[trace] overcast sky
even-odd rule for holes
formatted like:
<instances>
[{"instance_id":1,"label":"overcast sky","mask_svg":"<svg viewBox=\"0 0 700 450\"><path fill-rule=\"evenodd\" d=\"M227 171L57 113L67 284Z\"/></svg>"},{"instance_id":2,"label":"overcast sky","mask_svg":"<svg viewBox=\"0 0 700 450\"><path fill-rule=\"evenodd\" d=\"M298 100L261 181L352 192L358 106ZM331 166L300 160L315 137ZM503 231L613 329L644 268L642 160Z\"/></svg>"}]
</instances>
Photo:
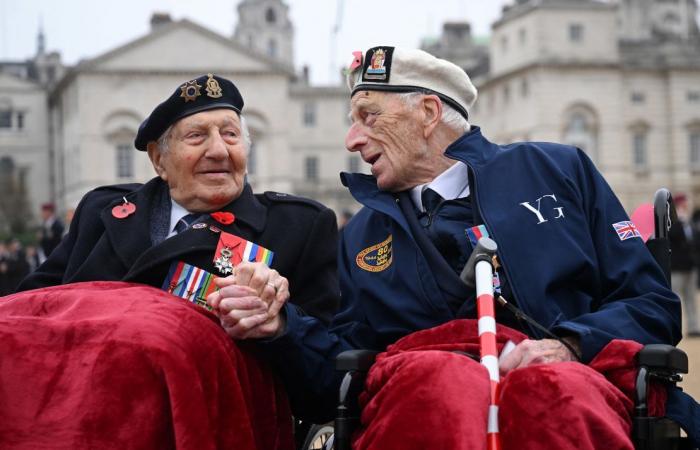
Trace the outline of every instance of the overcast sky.
<instances>
[{"instance_id":1,"label":"overcast sky","mask_svg":"<svg viewBox=\"0 0 700 450\"><path fill-rule=\"evenodd\" d=\"M297 69L306 64L310 65L312 83L325 84L339 79L338 71L351 61L351 52L379 44L417 47L423 37L439 35L443 22L465 20L471 23L473 32L477 37L489 35L491 23L499 17L502 5L509 4L514 0L287 0L295 30L295 64ZM187 18L228 37L232 35L237 18L236 11L237 0L0 0L0 60L23 60L35 55L37 31L41 22L46 36L47 50L59 50L65 63L73 65L81 59L92 58L148 33L151 14L155 11L170 13L174 20ZM342 17L336 39L331 38L338 16ZM342 2L342 14L337 13Z\"/></svg>"}]
</instances>

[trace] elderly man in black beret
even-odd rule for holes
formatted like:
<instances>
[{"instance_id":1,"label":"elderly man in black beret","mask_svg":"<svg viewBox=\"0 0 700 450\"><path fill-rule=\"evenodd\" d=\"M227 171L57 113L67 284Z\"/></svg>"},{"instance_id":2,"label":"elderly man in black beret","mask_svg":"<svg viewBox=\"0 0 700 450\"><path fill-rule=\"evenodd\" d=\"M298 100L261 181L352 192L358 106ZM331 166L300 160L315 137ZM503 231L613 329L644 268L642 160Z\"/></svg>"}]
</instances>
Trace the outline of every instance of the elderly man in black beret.
<instances>
[{"instance_id":1,"label":"elderly man in black beret","mask_svg":"<svg viewBox=\"0 0 700 450\"><path fill-rule=\"evenodd\" d=\"M142 123L135 140L136 149L147 152L158 176L147 183L100 187L87 194L78 207L69 234L52 257L21 283L19 290L90 280L116 280L141 282L157 287L163 286L174 261L181 261L220 276L232 275L234 269L240 286L243 280L267 300L276 299L270 311L266 305L222 317L233 337L244 337L249 329L261 336L260 321L276 320L278 310L287 298L308 313L327 321L336 307L335 242L335 217L332 211L313 201L281 193L253 194L246 177L249 136L241 114L244 102L236 86L229 80L209 74L184 83ZM236 261L236 253L227 259L228 251L244 240L273 253L271 265L261 263L251 256L245 261ZM217 282L223 285L232 283L233 277Z\"/></svg>"},{"instance_id":2,"label":"elderly man in black beret","mask_svg":"<svg viewBox=\"0 0 700 450\"><path fill-rule=\"evenodd\" d=\"M263 341L253 338L272 338L281 328L283 304L327 323L338 304L338 287L336 268L337 227L334 212L314 201L272 191L254 195L246 179L246 165L250 141L242 114L244 101L233 82L210 73L183 83L143 121L135 140L136 149L146 151L158 176L144 184L131 184L100 187L88 193L78 205L68 235L45 262L19 285L20 295L47 292L37 302L42 304L60 297L56 290L36 290L49 286L70 284L76 293L86 293L86 285L77 282L116 281L139 283L162 289L206 308L206 297L220 287L222 299L212 311L231 338L248 340L242 345L244 357L236 356L233 370L242 371L238 364L248 366L236 387L250 409L239 414L252 424L243 432L218 428L213 437L220 433L238 448L249 448L243 436L253 433L259 448L284 447L285 440L265 427L275 420L255 415L255 407L279 415L277 423L290 424L284 404L277 395L270 396L268 366L274 359L274 351L261 363L251 355ZM138 307L138 300L113 293L124 286L115 285L108 304L100 303L99 311L124 302ZM102 295L105 284L88 284L92 296ZM194 382L222 386L215 373L211 379ZM245 392L251 384L265 385L256 393ZM182 324L173 323L169 326L182 331ZM95 319L82 314L80 321ZM83 433L83 425L75 425ZM67 308L72 313L78 308Z\"/></svg>"}]
</instances>

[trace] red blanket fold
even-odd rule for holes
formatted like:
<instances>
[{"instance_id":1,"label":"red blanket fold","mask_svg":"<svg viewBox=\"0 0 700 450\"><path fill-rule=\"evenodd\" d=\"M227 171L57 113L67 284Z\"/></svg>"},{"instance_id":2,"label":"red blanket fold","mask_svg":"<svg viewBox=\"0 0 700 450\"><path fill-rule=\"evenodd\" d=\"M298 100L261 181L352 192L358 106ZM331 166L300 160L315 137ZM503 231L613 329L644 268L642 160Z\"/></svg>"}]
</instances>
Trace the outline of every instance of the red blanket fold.
<instances>
[{"instance_id":1,"label":"red blanket fold","mask_svg":"<svg viewBox=\"0 0 700 450\"><path fill-rule=\"evenodd\" d=\"M290 411L284 390L263 361L258 360L244 344L236 344L224 333L215 317L201 308L152 287L120 282L88 282L24 292L0 299L0 448L26 449L45 448L61 449L94 448L144 449L165 448L198 449L231 448L248 450L293 449Z\"/></svg>"}]
</instances>

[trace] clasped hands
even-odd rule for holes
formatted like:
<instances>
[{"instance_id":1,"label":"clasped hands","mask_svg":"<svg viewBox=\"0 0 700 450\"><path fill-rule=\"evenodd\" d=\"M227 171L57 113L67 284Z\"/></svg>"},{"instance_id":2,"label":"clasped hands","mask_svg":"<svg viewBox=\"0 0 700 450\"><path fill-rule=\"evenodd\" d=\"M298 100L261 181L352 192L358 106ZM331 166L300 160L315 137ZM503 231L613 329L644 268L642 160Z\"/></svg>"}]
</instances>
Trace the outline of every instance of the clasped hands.
<instances>
[{"instance_id":1,"label":"clasped hands","mask_svg":"<svg viewBox=\"0 0 700 450\"><path fill-rule=\"evenodd\" d=\"M235 267L232 275L214 280L219 290L207 296L207 303L218 316L225 331L234 339L263 338L273 337L281 333L284 329L284 319L280 314L281 309L289 298L289 284L287 279L263 263L242 262Z\"/></svg>"}]
</instances>

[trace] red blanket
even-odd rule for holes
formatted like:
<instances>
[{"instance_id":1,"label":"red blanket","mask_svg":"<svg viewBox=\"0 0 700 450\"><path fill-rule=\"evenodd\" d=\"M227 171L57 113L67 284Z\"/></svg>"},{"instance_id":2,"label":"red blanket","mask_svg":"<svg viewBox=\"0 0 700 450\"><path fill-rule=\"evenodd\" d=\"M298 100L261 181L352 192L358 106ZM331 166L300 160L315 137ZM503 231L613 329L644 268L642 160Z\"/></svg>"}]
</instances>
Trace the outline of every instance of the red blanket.
<instances>
[{"instance_id":1,"label":"red blanket","mask_svg":"<svg viewBox=\"0 0 700 450\"><path fill-rule=\"evenodd\" d=\"M291 416L285 393L266 365L242 344L236 344L223 332L216 318L203 309L152 287L120 282L88 282L24 292L0 299L0 449L71 449L86 448L145 449L168 448L195 449L233 448L247 450L292 449Z\"/></svg>"},{"instance_id":2,"label":"red blanket","mask_svg":"<svg viewBox=\"0 0 700 450\"><path fill-rule=\"evenodd\" d=\"M368 376L360 402L363 407L361 428L355 436L353 448L357 450L380 448L385 450L423 448L486 449L486 427L489 384L487 370L473 360L451 352L458 351L479 355L477 324L475 320L456 320L440 326L408 335L379 355ZM629 439L636 367L633 356L643 347L636 342L616 340L607 345L588 366L570 362L551 365L540 365L512 371L501 382L499 422L504 450L552 448L563 449L598 448L632 448ZM662 415L667 393L661 386L654 386L650 395L650 415ZM498 326L497 332L499 352L507 341L520 342L526 336L509 328Z\"/></svg>"}]
</instances>

